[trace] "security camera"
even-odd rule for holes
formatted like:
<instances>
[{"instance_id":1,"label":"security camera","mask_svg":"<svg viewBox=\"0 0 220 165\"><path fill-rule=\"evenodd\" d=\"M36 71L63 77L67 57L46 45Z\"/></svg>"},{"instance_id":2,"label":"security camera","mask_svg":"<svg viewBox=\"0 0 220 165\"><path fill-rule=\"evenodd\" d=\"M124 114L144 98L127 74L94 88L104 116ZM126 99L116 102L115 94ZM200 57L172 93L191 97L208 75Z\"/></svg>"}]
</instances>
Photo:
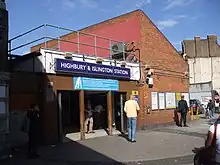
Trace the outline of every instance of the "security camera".
<instances>
[{"instance_id":1,"label":"security camera","mask_svg":"<svg viewBox=\"0 0 220 165\"><path fill-rule=\"evenodd\" d=\"M184 72L184 75L187 76L189 75L189 72Z\"/></svg>"},{"instance_id":2,"label":"security camera","mask_svg":"<svg viewBox=\"0 0 220 165\"><path fill-rule=\"evenodd\" d=\"M183 59L186 60L187 60L187 54L184 53L183 55Z\"/></svg>"}]
</instances>

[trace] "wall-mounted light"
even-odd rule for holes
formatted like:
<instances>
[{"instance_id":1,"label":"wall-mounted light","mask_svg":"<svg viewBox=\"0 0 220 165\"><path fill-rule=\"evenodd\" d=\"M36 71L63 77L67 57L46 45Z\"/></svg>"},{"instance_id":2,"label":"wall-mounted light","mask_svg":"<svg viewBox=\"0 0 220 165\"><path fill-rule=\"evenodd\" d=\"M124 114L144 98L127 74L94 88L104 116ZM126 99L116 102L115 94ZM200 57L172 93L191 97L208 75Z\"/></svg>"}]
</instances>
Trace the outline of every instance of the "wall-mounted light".
<instances>
[{"instance_id":1,"label":"wall-mounted light","mask_svg":"<svg viewBox=\"0 0 220 165\"><path fill-rule=\"evenodd\" d=\"M183 58L186 62L188 58L187 55L187 54L184 53L183 56Z\"/></svg>"},{"instance_id":2,"label":"wall-mounted light","mask_svg":"<svg viewBox=\"0 0 220 165\"><path fill-rule=\"evenodd\" d=\"M184 76L188 77L189 76L189 72L184 72Z\"/></svg>"},{"instance_id":3,"label":"wall-mounted light","mask_svg":"<svg viewBox=\"0 0 220 165\"><path fill-rule=\"evenodd\" d=\"M149 65L144 65L143 68L144 68L144 72L147 73L148 73L151 68Z\"/></svg>"},{"instance_id":4,"label":"wall-mounted light","mask_svg":"<svg viewBox=\"0 0 220 165\"><path fill-rule=\"evenodd\" d=\"M121 62L121 67L125 67L126 66L126 62L124 61Z\"/></svg>"},{"instance_id":5,"label":"wall-mounted light","mask_svg":"<svg viewBox=\"0 0 220 165\"><path fill-rule=\"evenodd\" d=\"M146 75L146 79L145 77L146 85L147 83L149 88L153 88L153 77L152 77L154 73L154 70L148 65L144 65L144 72Z\"/></svg>"},{"instance_id":6,"label":"wall-mounted light","mask_svg":"<svg viewBox=\"0 0 220 165\"><path fill-rule=\"evenodd\" d=\"M72 59L73 56L72 53L68 52L66 52L64 56L65 56L65 59Z\"/></svg>"},{"instance_id":7,"label":"wall-mounted light","mask_svg":"<svg viewBox=\"0 0 220 165\"><path fill-rule=\"evenodd\" d=\"M103 58L99 57L96 58L96 63L98 64L102 64L103 60L104 62Z\"/></svg>"},{"instance_id":8,"label":"wall-mounted light","mask_svg":"<svg viewBox=\"0 0 220 165\"><path fill-rule=\"evenodd\" d=\"M152 76L154 73L154 69L149 69L147 73L147 75Z\"/></svg>"}]
</instances>

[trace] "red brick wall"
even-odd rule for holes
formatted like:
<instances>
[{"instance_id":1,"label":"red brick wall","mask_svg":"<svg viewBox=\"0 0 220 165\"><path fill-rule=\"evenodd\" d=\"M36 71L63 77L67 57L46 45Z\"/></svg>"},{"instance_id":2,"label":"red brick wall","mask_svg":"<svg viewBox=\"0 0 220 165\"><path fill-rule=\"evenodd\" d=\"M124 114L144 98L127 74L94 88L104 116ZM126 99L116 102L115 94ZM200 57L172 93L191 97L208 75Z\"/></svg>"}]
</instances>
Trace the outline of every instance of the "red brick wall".
<instances>
[{"instance_id":1,"label":"red brick wall","mask_svg":"<svg viewBox=\"0 0 220 165\"><path fill-rule=\"evenodd\" d=\"M151 100L151 96L150 91L167 92L188 92L188 79L184 78L184 72L188 71L188 67L187 63L183 60L176 50L172 45L158 29L146 15L141 11L139 11L139 15L141 23L141 41L139 44L141 51L141 61L148 64L155 69L154 82L154 88L150 89L143 87L144 95L144 106L150 105ZM151 112L151 114L147 114L145 108L141 113L141 119L139 116L140 124L153 124L164 123L173 121L173 114L174 116L173 110L163 110L156 112Z\"/></svg>"},{"instance_id":2,"label":"red brick wall","mask_svg":"<svg viewBox=\"0 0 220 165\"><path fill-rule=\"evenodd\" d=\"M116 41L125 41L123 42L132 41L139 41L140 39L140 23L137 17L132 17L122 22L113 22L113 21L107 24L104 23L103 25L97 25L97 28L86 30L89 33L97 35L96 40L96 44L97 48L96 49L96 54L94 48L95 38L96 37L80 33L79 37L81 42L79 43L92 45L93 47L88 46L84 45L79 45L80 53L92 55L95 54L100 57L108 57L110 53L109 48L110 48L110 44L115 44L120 43ZM61 50L73 52L77 52L77 44L69 43L65 42L61 42ZM102 36L106 38L110 38L113 40L117 40L115 41L111 41L111 42L107 39L102 38L97 36ZM70 39L73 42L77 42L77 37L74 37Z\"/></svg>"}]
</instances>

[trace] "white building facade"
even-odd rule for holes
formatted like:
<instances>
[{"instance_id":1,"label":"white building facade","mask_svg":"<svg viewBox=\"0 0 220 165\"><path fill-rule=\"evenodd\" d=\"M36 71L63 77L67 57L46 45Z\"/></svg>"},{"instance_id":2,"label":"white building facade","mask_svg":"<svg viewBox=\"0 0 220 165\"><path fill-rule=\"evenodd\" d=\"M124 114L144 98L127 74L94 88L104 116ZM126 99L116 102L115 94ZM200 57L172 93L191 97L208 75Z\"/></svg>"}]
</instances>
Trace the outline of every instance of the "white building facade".
<instances>
[{"instance_id":1,"label":"white building facade","mask_svg":"<svg viewBox=\"0 0 220 165\"><path fill-rule=\"evenodd\" d=\"M184 57L187 61L189 66L189 83L192 84L199 84L199 83L203 84L209 82L211 82L212 86L212 90L217 90L215 91L220 92L220 68L219 70L220 64L220 46L218 42L217 36L213 35L209 35L208 34L207 39L202 39L199 37L194 37L194 40L184 40L182 43Z\"/></svg>"}]
</instances>

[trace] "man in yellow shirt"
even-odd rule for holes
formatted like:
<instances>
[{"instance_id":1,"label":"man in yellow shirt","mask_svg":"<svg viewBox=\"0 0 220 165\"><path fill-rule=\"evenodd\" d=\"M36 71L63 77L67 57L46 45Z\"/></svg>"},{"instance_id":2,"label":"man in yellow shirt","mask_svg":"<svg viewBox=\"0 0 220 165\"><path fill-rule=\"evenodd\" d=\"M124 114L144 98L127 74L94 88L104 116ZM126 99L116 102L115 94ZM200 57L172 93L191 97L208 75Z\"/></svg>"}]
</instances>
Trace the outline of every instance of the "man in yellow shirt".
<instances>
[{"instance_id":1,"label":"man in yellow shirt","mask_svg":"<svg viewBox=\"0 0 220 165\"><path fill-rule=\"evenodd\" d=\"M124 110L127 116L128 120L128 140L131 142L136 142L136 125L137 115L137 111L141 110L140 109L138 104L133 95L130 95L130 99L125 102Z\"/></svg>"}]
</instances>

